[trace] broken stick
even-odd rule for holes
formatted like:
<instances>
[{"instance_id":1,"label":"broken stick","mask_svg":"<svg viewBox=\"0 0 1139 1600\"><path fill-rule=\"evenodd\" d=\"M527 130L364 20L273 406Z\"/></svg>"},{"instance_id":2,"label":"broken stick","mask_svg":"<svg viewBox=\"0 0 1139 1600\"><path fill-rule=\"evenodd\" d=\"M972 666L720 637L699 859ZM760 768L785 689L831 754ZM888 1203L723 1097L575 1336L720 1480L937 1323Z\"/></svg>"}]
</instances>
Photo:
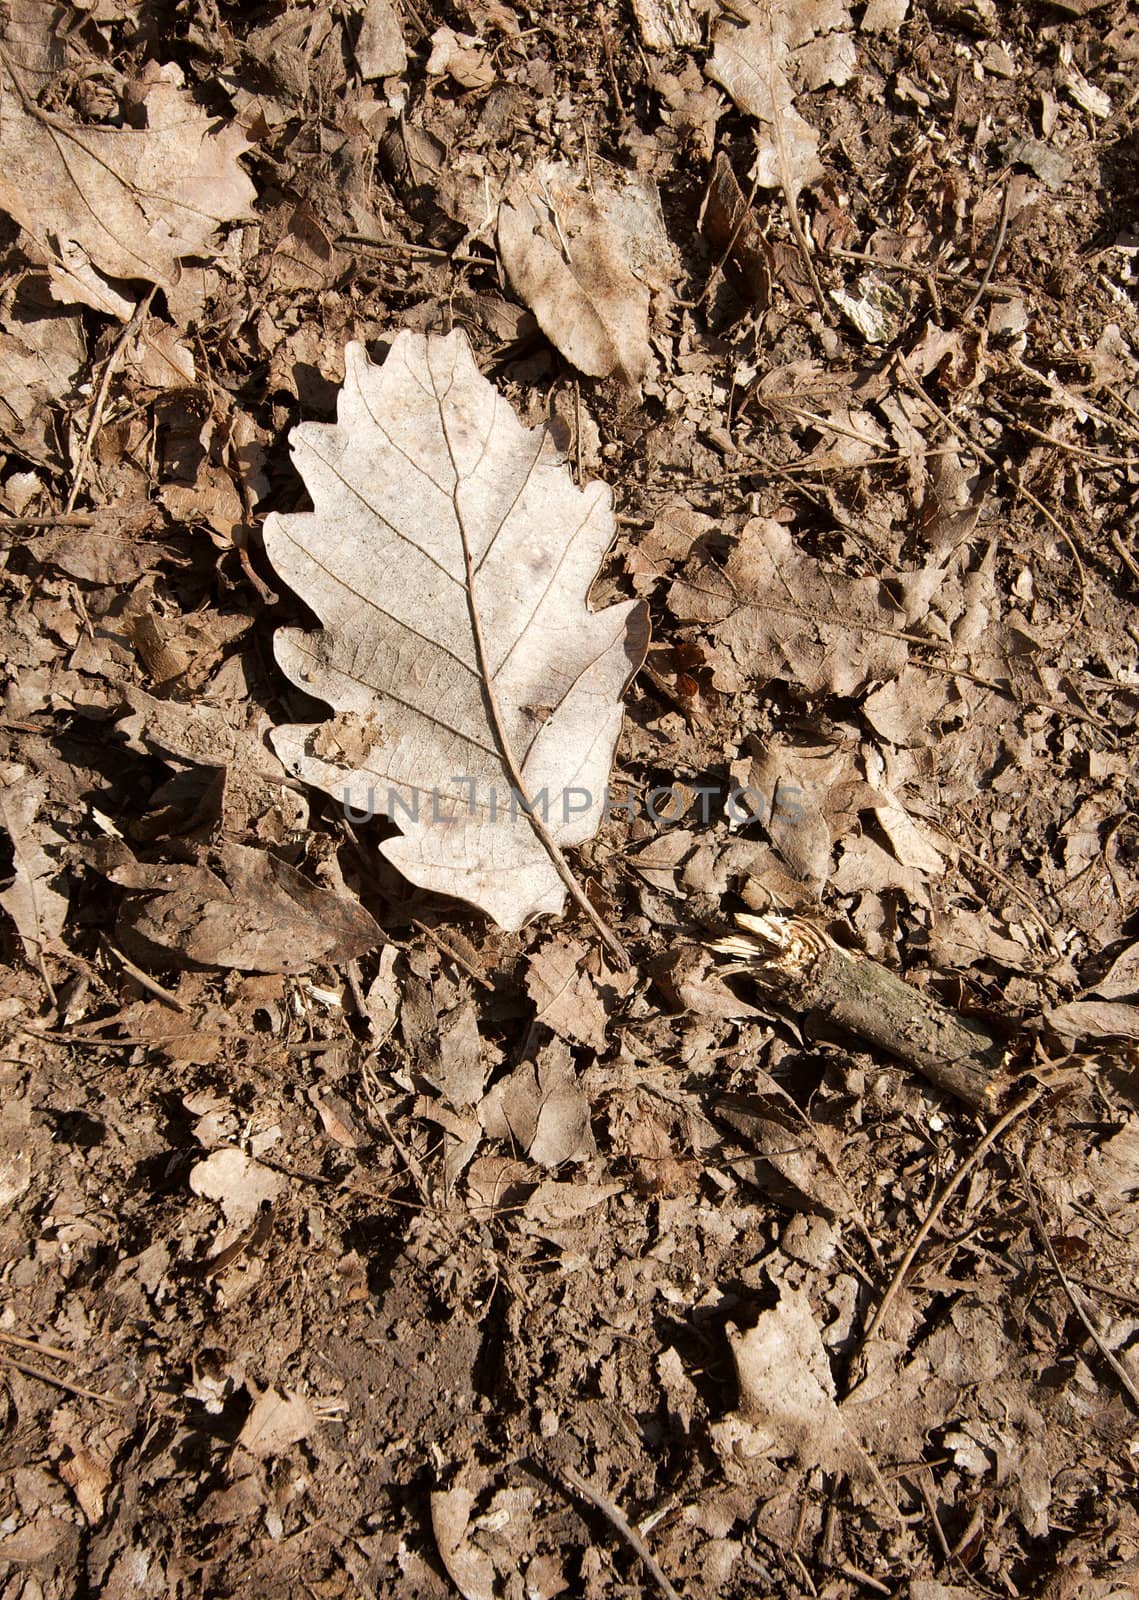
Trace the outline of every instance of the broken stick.
<instances>
[{"instance_id":1,"label":"broken stick","mask_svg":"<svg viewBox=\"0 0 1139 1600\"><path fill-rule=\"evenodd\" d=\"M951 1093L976 1110L993 1110L1004 1082L1001 1072L1006 1048L981 1026L965 1019L870 958L842 948L819 929L799 917L777 914L758 916L741 913L734 918L744 933L726 936L710 947L718 954L732 956L764 992L796 1014L827 1023L882 1048L916 1070L937 1087Z\"/></svg>"}]
</instances>

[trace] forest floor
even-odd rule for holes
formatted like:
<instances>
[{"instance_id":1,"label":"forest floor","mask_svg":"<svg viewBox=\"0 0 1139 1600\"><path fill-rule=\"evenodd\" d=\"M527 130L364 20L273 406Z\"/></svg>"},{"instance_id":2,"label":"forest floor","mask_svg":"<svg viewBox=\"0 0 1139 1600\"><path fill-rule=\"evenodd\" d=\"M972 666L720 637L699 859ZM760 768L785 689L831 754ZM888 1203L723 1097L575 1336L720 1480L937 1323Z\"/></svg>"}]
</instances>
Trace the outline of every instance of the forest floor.
<instances>
[{"instance_id":1,"label":"forest floor","mask_svg":"<svg viewBox=\"0 0 1139 1600\"><path fill-rule=\"evenodd\" d=\"M582 9L558 0L350 0L255 6L9 0L0 19L0 662L0 907L0 1600L136 1597L869 1597L1113 1600L1139 1593L1139 901L1139 547L1139 30L1125 0L770 0L641 0ZM498 708L563 773L588 749L611 801L564 843L576 900L523 820L526 873L500 867L508 829L417 830L339 803L338 774L411 747L400 709L441 656L479 662L457 740L494 710L485 663L500 617L565 563L579 588L517 636L539 685ZM473 483L489 504L543 426L549 436L499 522L495 586L467 559L468 640L413 560L387 557L357 504L419 506L450 451L436 534L473 541ZM607 631L584 711L559 724L574 655ZM855 999L797 986L793 955L831 964ZM379 652L384 607L412 623L426 655ZM429 754L406 780L426 790L459 771ZM952 1039L976 1041L972 1080L951 1082ZM328 600L331 570L355 573L354 611ZM370 649L342 702L318 692Z\"/></svg>"}]
</instances>

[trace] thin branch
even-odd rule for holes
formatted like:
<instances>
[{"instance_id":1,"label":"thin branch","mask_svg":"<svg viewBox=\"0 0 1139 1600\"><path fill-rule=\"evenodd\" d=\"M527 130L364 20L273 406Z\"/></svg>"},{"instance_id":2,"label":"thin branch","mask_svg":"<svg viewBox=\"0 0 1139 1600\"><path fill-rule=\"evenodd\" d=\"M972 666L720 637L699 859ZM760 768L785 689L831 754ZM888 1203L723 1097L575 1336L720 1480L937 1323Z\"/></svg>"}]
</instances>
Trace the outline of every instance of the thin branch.
<instances>
[{"instance_id":1,"label":"thin branch","mask_svg":"<svg viewBox=\"0 0 1139 1600\"><path fill-rule=\"evenodd\" d=\"M603 1515L634 1552L667 1600L681 1600L679 1595L647 1547L644 1541L618 1508L568 1465L558 1465L551 1470Z\"/></svg>"},{"instance_id":2,"label":"thin branch","mask_svg":"<svg viewBox=\"0 0 1139 1600\"><path fill-rule=\"evenodd\" d=\"M998 1120L974 1149L972 1153L942 1187L899 1264L858 1347L856 1355L861 1354L875 1338L921 1247L941 1216L948 1202L964 1180L984 1158L1009 1127L1033 1107L1047 1091L1047 1086L1042 1084L1037 1086Z\"/></svg>"},{"instance_id":3,"label":"thin branch","mask_svg":"<svg viewBox=\"0 0 1139 1600\"><path fill-rule=\"evenodd\" d=\"M1139 1382L1130 1374L1107 1344L1087 1314L1061 1264L1043 1222L1032 1184L1019 1153L1013 1150L1012 1155L1031 1214L1034 1232L1044 1250L1068 1300L1099 1353L1115 1375L1135 1406L1139 1411Z\"/></svg>"},{"instance_id":4,"label":"thin branch","mask_svg":"<svg viewBox=\"0 0 1139 1600\"><path fill-rule=\"evenodd\" d=\"M54 1387L72 1395L90 1400L116 1410L121 1409L125 1401L89 1389L43 1371L29 1364L8 1355L0 1355L0 1365L4 1365L16 1370L46 1385Z\"/></svg>"},{"instance_id":5,"label":"thin branch","mask_svg":"<svg viewBox=\"0 0 1139 1600\"><path fill-rule=\"evenodd\" d=\"M116 343L107 359L74 470L70 489L64 513L71 514L83 484L91 450L101 425L112 378L123 360L128 343L145 319L158 287L153 285L136 307L129 321L122 330Z\"/></svg>"},{"instance_id":6,"label":"thin branch","mask_svg":"<svg viewBox=\"0 0 1139 1600\"><path fill-rule=\"evenodd\" d=\"M987 290L995 270L997 262L1004 247L1010 217L1013 186L1010 180L1005 186L996 239L987 265L974 295L962 315L962 322L968 322L979 305Z\"/></svg>"}]
</instances>

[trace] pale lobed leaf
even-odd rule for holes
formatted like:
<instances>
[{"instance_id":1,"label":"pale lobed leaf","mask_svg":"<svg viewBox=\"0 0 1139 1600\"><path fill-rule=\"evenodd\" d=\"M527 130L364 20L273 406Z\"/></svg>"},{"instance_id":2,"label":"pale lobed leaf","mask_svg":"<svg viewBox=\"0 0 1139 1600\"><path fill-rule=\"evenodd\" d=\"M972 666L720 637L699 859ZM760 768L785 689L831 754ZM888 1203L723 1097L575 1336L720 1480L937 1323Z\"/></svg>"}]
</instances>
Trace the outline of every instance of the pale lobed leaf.
<instances>
[{"instance_id":1,"label":"pale lobed leaf","mask_svg":"<svg viewBox=\"0 0 1139 1600\"><path fill-rule=\"evenodd\" d=\"M578 490L545 431L527 429L478 371L464 335L426 336L399 332L382 367L351 343L336 425L303 424L292 432L292 454L315 505L313 514L272 515L265 525L265 547L280 576L316 611L322 631L283 630L276 639L277 661L294 682L338 711L333 724L281 726L273 736L274 749L291 770L361 814L388 814L403 832L379 848L414 884L468 900L512 930L536 914L561 910L568 873L558 853L593 836L603 816L606 781L621 721L620 697L647 648L647 613L638 601L591 612L585 595L614 531L609 488L599 482ZM536 826L516 794L533 800L546 827Z\"/></svg>"}]
</instances>

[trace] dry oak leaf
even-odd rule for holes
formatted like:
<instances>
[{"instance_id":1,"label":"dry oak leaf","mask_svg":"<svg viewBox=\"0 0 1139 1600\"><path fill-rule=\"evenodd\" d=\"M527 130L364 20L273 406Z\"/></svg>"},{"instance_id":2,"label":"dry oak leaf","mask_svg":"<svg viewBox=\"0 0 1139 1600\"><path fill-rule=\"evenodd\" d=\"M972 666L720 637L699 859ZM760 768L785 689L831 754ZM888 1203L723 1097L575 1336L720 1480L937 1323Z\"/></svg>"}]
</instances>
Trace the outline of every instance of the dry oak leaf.
<instances>
[{"instance_id":1,"label":"dry oak leaf","mask_svg":"<svg viewBox=\"0 0 1139 1600\"><path fill-rule=\"evenodd\" d=\"M639 601L591 612L585 595L614 531L610 489L598 481L578 490L544 429L528 430L478 371L464 335L426 336L402 331L382 367L371 364L360 344L348 345L336 425L303 424L291 434L292 455L314 501L315 513L267 518L264 545L275 568L321 619L322 631L282 630L275 639L277 660L291 681L372 729L372 748L349 763L317 754L321 724L283 726L272 735L273 747L290 770L361 815L387 814L403 832L378 847L417 886L470 901L512 931L535 915L561 911L566 888L582 899L561 852L594 836L603 815L606 781L621 721L620 697L648 648L647 610Z\"/></svg>"},{"instance_id":2,"label":"dry oak leaf","mask_svg":"<svg viewBox=\"0 0 1139 1600\"><path fill-rule=\"evenodd\" d=\"M13 67L0 76L0 205L59 266L52 285L57 298L114 309L114 292L101 281L141 279L168 288L177 283L182 257L211 255L210 241L220 224L247 215L257 193L237 160L250 143L238 125L221 126L186 93L178 66L150 64L143 81L146 128L87 126L42 110L25 93ZM120 302L117 314L129 316L131 307Z\"/></svg>"}]
</instances>

